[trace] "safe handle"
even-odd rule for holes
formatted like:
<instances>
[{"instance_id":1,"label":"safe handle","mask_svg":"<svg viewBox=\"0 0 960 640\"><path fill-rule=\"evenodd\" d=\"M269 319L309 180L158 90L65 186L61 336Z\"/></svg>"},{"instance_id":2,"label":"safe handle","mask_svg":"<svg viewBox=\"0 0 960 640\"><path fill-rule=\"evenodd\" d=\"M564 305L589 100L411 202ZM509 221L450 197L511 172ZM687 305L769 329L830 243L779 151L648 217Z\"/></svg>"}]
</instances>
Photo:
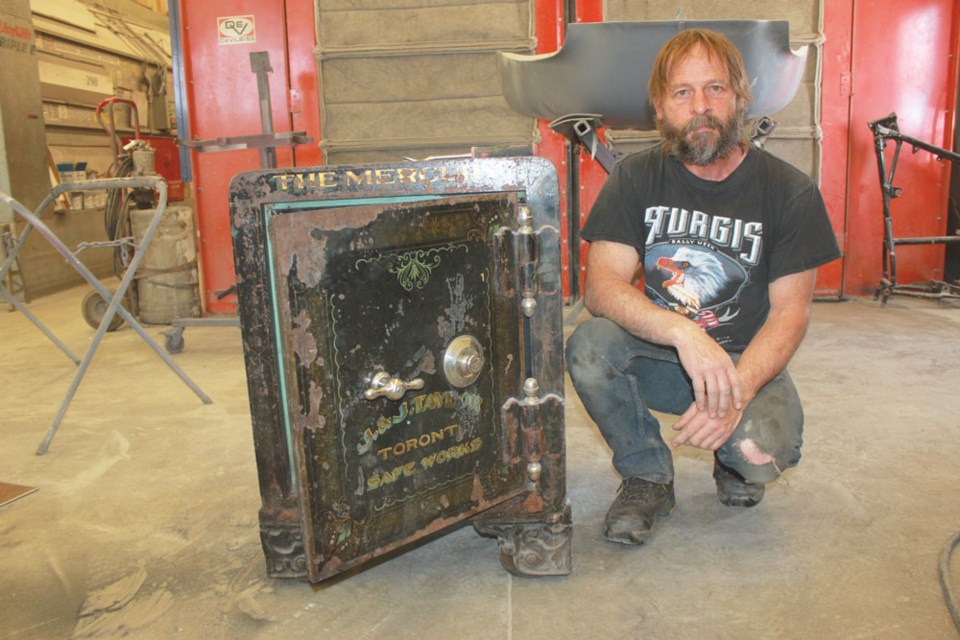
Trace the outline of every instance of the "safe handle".
<instances>
[{"instance_id":1,"label":"safe handle","mask_svg":"<svg viewBox=\"0 0 960 640\"><path fill-rule=\"evenodd\" d=\"M392 377L387 373L382 371L375 374L371 379L370 386L364 393L364 397L369 400L373 400L379 397L384 396L391 400L398 400L403 397L408 390L416 390L423 389L425 384L422 378L416 378L406 382L399 378Z\"/></svg>"}]
</instances>

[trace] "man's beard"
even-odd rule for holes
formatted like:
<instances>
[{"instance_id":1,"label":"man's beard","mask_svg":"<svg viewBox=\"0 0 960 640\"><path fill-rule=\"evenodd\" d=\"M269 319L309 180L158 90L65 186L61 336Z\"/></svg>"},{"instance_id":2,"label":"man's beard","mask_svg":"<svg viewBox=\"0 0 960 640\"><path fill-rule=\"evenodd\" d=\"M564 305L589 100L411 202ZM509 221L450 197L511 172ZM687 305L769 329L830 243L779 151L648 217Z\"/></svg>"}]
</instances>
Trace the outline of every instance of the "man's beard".
<instances>
[{"instance_id":1,"label":"man's beard","mask_svg":"<svg viewBox=\"0 0 960 640\"><path fill-rule=\"evenodd\" d=\"M679 129L675 127L662 118L658 120L658 128L661 136L665 142L665 149L668 155L676 158L685 164L706 166L730 153L742 139L741 130L744 118L744 109L738 108L735 114L726 122L709 115L696 116ZM704 126L712 128L718 135L708 132L690 135L692 131Z\"/></svg>"}]
</instances>

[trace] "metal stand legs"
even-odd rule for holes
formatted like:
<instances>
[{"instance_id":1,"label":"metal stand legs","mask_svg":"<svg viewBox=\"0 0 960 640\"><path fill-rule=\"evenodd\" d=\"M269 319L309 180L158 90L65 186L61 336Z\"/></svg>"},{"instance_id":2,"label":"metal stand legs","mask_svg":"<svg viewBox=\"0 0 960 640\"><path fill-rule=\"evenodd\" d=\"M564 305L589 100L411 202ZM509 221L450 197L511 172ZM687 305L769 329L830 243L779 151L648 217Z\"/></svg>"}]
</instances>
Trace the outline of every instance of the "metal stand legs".
<instances>
[{"instance_id":1,"label":"metal stand legs","mask_svg":"<svg viewBox=\"0 0 960 640\"><path fill-rule=\"evenodd\" d=\"M892 113L884 118L867 123L874 135L875 149L883 200L884 237L883 244L883 275L876 289L874 299L880 299L884 305L891 295L901 295L939 300L941 304L948 300L960 300L960 283L951 283L935 280L919 283L902 284L897 281L896 260L896 247L910 245L960 244L960 235L924 237L894 237L890 202L901 195L901 188L894 186L893 182L902 145L906 143L912 147L915 154L918 149L932 153L938 160L960 161L960 154L936 146L903 134L899 131L896 113ZM888 169L884 152L888 140L893 140L895 144L891 162Z\"/></svg>"},{"instance_id":2,"label":"metal stand legs","mask_svg":"<svg viewBox=\"0 0 960 640\"><path fill-rule=\"evenodd\" d=\"M81 362L35 318L0 285L0 292L36 325L79 366L75 376L58 412L37 451L38 456L46 453L97 349L115 315L119 314L144 341L180 378L204 404L211 404L211 400L154 341L137 321L121 304L151 241L156 233L167 204L167 182L159 176L151 176L87 181L56 186L38 207L36 213L30 211L7 194L0 192L0 201L11 207L15 212L26 220L27 224L11 253L0 270L0 284L16 259L32 229L36 228L78 273L109 303L93 340L86 354ZM75 191L123 188L153 188L159 195L158 205L141 243L122 277L116 292L112 294L40 219L39 215L61 194L68 191Z\"/></svg>"}]
</instances>

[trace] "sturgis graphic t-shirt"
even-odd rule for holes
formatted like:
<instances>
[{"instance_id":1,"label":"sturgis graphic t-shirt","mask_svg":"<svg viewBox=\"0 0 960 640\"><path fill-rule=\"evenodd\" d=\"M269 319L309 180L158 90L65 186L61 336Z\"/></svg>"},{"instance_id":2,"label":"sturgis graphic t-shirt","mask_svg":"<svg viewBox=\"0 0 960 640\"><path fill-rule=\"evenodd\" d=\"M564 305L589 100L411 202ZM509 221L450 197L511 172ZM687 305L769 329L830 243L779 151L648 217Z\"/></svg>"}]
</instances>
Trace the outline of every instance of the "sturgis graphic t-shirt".
<instances>
[{"instance_id":1,"label":"sturgis graphic t-shirt","mask_svg":"<svg viewBox=\"0 0 960 640\"><path fill-rule=\"evenodd\" d=\"M742 352L765 320L769 309L768 285L777 278L817 267L841 256L820 192L812 180L802 172L765 151L750 146L747 156L731 175L719 182L698 178L658 146L623 159L609 176L581 232L587 241L607 240L636 247L642 263L646 295L660 307L681 313L697 323L728 351Z\"/></svg>"}]
</instances>

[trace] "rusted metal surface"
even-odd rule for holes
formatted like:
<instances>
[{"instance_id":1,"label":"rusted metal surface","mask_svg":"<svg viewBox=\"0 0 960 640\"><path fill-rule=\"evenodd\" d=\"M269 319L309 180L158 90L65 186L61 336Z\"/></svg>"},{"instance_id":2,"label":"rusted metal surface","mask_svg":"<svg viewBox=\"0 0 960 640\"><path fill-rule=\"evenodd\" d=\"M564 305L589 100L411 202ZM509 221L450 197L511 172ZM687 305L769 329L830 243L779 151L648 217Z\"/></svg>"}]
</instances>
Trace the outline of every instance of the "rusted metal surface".
<instances>
[{"instance_id":1,"label":"rusted metal surface","mask_svg":"<svg viewBox=\"0 0 960 640\"><path fill-rule=\"evenodd\" d=\"M262 501L261 535L270 575L282 577L306 576L316 582L481 513L477 531L500 538L503 566L524 576L569 573L570 527L564 475L562 332L557 184L552 164L531 157L253 172L236 176L230 190L239 301ZM529 558L518 566L503 558ZM543 562L528 562L539 553Z\"/></svg>"}]
</instances>

